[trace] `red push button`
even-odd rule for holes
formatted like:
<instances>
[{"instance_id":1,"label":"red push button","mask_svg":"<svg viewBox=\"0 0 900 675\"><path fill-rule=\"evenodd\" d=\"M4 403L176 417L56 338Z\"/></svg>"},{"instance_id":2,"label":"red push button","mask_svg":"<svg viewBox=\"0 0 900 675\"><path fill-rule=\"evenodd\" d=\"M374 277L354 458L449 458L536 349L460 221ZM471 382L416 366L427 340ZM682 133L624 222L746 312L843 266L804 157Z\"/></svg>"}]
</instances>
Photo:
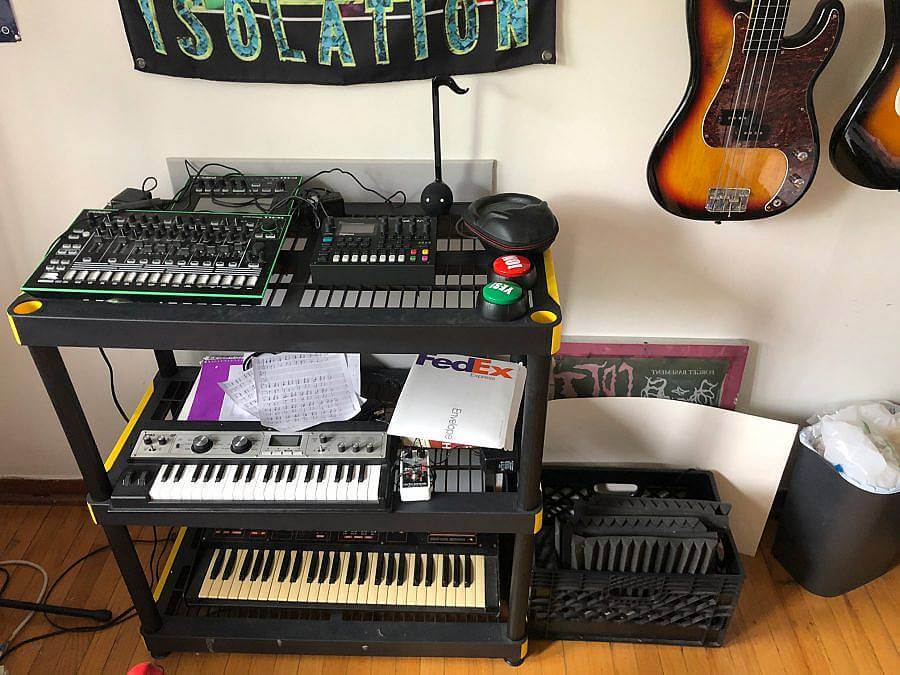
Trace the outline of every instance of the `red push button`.
<instances>
[{"instance_id":1,"label":"red push button","mask_svg":"<svg viewBox=\"0 0 900 675\"><path fill-rule=\"evenodd\" d=\"M532 266L530 260L524 256L514 255L507 255L495 259L493 265L493 271L500 276L511 279L518 277L527 275L530 271Z\"/></svg>"}]
</instances>

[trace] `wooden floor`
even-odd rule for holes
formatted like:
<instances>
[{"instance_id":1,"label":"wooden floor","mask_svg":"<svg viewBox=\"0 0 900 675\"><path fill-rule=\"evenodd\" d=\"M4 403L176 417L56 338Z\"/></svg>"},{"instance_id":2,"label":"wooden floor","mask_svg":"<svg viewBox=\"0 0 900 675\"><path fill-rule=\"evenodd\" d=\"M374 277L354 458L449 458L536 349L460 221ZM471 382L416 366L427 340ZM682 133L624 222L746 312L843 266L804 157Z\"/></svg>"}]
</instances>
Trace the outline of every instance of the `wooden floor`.
<instances>
[{"instance_id":1,"label":"wooden floor","mask_svg":"<svg viewBox=\"0 0 900 675\"><path fill-rule=\"evenodd\" d=\"M532 643L528 660L515 672L501 661L429 658L415 659L180 654L160 661L167 673L455 673L642 673L792 673L900 673L900 569L841 598L823 599L802 591L768 553L772 534L770 527L759 556L745 560L748 575L726 648L708 649L577 642ZM84 507L0 506L0 559L26 558L44 565L52 578L84 553L105 543L102 530L91 523ZM11 675L71 673L124 675L131 665L150 659L139 636L136 619L105 632L94 634L69 634L26 646L3 662ZM123 611L130 604L110 554L95 555L64 580L51 598L55 603ZM38 576L18 568L4 596L30 600L40 587ZM0 639L5 639L23 613L0 609ZM42 617L36 617L19 638L26 638L52 629ZM152 538L150 527L133 532L139 538ZM141 557L148 558L151 546L140 544Z\"/></svg>"}]
</instances>

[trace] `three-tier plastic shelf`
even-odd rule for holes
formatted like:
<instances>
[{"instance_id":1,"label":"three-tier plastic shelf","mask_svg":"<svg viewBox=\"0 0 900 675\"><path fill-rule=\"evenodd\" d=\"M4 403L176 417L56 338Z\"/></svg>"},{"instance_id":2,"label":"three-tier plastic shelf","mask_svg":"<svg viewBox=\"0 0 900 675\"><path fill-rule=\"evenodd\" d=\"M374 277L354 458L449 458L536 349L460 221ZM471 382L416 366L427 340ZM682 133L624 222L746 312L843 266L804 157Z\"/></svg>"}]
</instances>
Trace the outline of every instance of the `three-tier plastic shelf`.
<instances>
[{"instance_id":1,"label":"three-tier plastic shelf","mask_svg":"<svg viewBox=\"0 0 900 675\"><path fill-rule=\"evenodd\" d=\"M526 623L533 557L533 535L541 526L540 478L551 356L559 342L561 313L550 252L535 257L540 280L530 293L530 313L518 320L499 324L480 317L475 302L491 259L475 240L459 236L454 226L465 205L456 205L451 216L440 221L435 285L416 288L315 286L309 279L308 264L316 233L302 228L288 234L262 304L250 306L177 302L145 302L20 296L9 307L8 316L16 340L29 349L85 481L91 517L103 527L141 622L141 631L150 652L157 657L173 651L297 653L364 655L497 657L518 665L527 653ZM377 354L449 353L508 356L525 362L528 372L517 435L517 486L514 492L437 492L431 501L405 504L396 499L392 511L361 511L292 505L189 504L130 507L109 499L141 428L193 424L208 428L216 423L175 422L198 368L177 366L173 350L279 352L354 352ZM185 611L176 595L179 554L185 543L180 536L156 590L151 589L127 529L129 525L292 530L354 530L497 533L509 543L500 579L501 615L467 620L452 615L413 619L400 612L331 612L313 616L283 610L221 616ZM153 349L159 370L112 451L104 463L58 347ZM385 204L347 204L348 216L386 213ZM411 205L391 212L400 215L418 213Z\"/></svg>"}]
</instances>

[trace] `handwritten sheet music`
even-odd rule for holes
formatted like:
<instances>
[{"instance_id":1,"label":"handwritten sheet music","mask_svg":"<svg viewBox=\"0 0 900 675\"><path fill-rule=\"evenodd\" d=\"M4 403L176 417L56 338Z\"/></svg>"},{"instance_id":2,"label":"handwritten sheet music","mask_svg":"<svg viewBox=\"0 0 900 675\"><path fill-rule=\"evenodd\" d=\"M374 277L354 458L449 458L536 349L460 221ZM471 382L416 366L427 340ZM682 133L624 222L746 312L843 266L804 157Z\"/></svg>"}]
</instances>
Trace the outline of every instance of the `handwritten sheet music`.
<instances>
[{"instance_id":1,"label":"handwritten sheet music","mask_svg":"<svg viewBox=\"0 0 900 675\"><path fill-rule=\"evenodd\" d=\"M242 365L232 365L229 369L228 380L219 384L226 395L223 401L218 418L222 421L259 421L255 379L251 371L244 371Z\"/></svg>"},{"instance_id":2,"label":"handwritten sheet music","mask_svg":"<svg viewBox=\"0 0 900 675\"><path fill-rule=\"evenodd\" d=\"M257 400L256 384L254 374L252 370L244 371L240 372L234 379L231 379L232 371L229 372L230 380L220 383L221 387L236 407L246 412L254 418L259 419L259 410Z\"/></svg>"},{"instance_id":3,"label":"handwritten sheet music","mask_svg":"<svg viewBox=\"0 0 900 675\"><path fill-rule=\"evenodd\" d=\"M283 432L293 432L302 430L323 422L349 420L360 412L360 399L355 388L347 358L342 354L312 353L281 353L263 355L254 359L252 371L254 376L260 420L264 425Z\"/></svg>"}]
</instances>

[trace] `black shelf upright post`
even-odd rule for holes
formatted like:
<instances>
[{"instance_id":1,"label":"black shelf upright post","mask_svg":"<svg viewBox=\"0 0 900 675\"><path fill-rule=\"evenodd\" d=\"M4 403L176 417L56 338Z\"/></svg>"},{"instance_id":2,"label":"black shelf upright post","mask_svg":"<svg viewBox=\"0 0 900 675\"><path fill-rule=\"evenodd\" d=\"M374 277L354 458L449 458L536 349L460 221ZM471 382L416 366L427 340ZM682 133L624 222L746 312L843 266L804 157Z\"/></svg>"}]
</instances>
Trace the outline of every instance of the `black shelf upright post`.
<instances>
[{"instance_id":1,"label":"black shelf upright post","mask_svg":"<svg viewBox=\"0 0 900 675\"><path fill-rule=\"evenodd\" d=\"M102 462L95 440L60 352L57 347L28 347L31 355L68 441L92 500L102 501L109 498L112 490L108 475ZM154 632L162 626L162 620L126 525L104 525L103 528L140 620L143 632Z\"/></svg>"}]
</instances>

